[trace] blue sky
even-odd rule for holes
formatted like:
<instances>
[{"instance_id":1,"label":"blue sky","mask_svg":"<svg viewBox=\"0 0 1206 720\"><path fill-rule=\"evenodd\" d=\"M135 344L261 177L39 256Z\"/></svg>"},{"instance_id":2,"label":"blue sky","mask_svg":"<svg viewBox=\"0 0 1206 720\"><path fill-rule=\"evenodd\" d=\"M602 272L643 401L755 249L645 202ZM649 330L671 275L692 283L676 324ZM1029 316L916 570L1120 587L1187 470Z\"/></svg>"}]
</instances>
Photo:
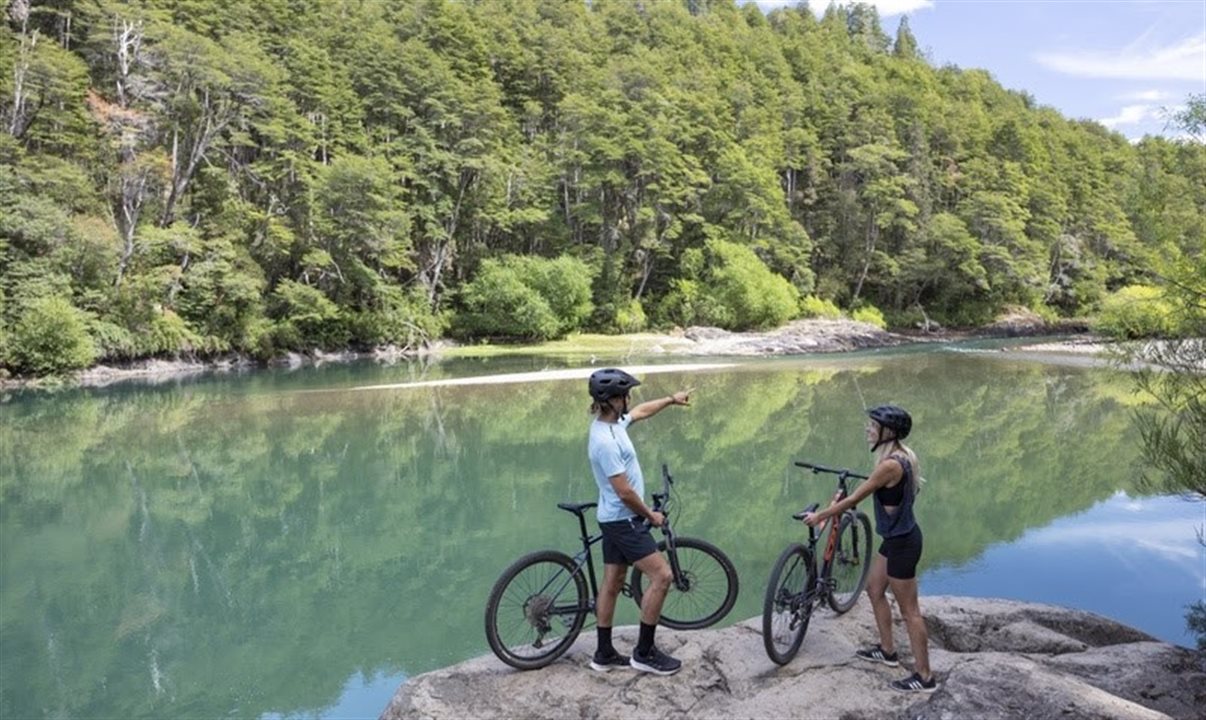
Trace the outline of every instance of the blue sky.
<instances>
[{"instance_id":1,"label":"blue sky","mask_svg":"<svg viewBox=\"0 0 1206 720\"><path fill-rule=\"evenodd\" d=\"M1164 108L1176 109L1190 93L1206 93L1206 0L875 0L886 32L893 36L902 14L907 14L918 43L932 63L984 68L1006 87L1030 92L1043 105L1051 105L1068 117L1094 119L1134 140L1146 134L1175 134L1165 130ZM796 5L796 0L755 0L763 10ZM820 14L828 4L827 0L816 0L808 5Z\"/></svg>"}]
</instances>

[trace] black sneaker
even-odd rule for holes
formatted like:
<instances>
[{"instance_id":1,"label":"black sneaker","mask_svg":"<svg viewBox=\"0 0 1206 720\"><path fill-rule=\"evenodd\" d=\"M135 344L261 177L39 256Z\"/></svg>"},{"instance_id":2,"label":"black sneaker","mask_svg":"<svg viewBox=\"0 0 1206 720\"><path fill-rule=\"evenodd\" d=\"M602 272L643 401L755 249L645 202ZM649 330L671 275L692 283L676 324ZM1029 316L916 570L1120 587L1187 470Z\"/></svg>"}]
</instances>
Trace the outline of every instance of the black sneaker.
<instances>
[{"instance_id":1,"label":"black sneaker","mask_svg":"<svg viewBox=\"0 0 1206 720\"><path fill-rule=\"evenodd\" d=\"M595 653L590 664L591 668L597 671L606 672L616 668L626 668L630 667L630 658L613 650L611 654L607 655L603 655L598 652Z\"/></svg>"},{"instance_id":2,"label":"black sneaker","mask_svg":"<svg viewBox=\"0 0 1206 720\"><path fill-rule=\"evenodd\" d=\"M937 686L935 677L931 677L929 681L922 680L919 674L915 672L910 676L901 680L894 681L890 683L892 689L903 692L918 693L931 693L935 691Z\"/></svg>"},{"instance_id":3,"label":"black sneaker","mask_svg":"<svg viewBox=\"0 0 1206 720\"><path fill-rule=\"evenodd\" d=\"M897 652L889 653L885 652L879 644L872 647L858 650L855 654L858 658L869 661L882 663L891 667L899 667L899 661Z\"/></svg>"},{"instance_id":4,"label":"black sneaker","mask_svg":"<svg viewBox=\"0 0 1206 720\"><path fill-rule=\"evenodd\" d=\"M672 675L682 669L680 661L662 652L655 646L648 655L644 655L635 649L631 660L631 667L641 671L664 676Z\"/></svg>"}]
</instances>

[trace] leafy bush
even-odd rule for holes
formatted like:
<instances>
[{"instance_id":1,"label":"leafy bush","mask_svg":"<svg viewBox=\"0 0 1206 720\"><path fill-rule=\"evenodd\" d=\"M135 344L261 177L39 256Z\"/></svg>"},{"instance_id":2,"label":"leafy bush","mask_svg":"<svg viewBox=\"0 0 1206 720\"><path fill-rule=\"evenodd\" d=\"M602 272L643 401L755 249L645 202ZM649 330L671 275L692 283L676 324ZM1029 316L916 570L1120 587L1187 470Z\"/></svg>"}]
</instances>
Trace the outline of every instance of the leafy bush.
<instances>
[{"instance_id":1,"label":"leafy bush","mask_svg":"<svg viewBox=\"0 0 1206 720\"><path fill-rule=\"evenodd\" d=\"M800 316L804 318L838 319L842 316L841 310L832 301L820 298L816 296L807 296L802 299L800 303Z\"/></svg>"},{"instance_id":2,"label":"leafy bush","mask_svg":"<svg viewBox=\"0 0 1206 720\"><path fill-rule=\"evenodd\" d=\"M1100 312L1094 324L1095 331L1120 338L1163 337L1174 333L1177 326L1171 307L1163 298L1161 289L1149 286L1134 285L1123 288L1105 298L1102 303Z\"/></svg>"},{"instance_id":3,"label":"leafy bush","mask_svg":"<svg viewBox=\"0 0 1206 720\"><path fill-rule=\"evenodd\" d=\"M279 320L271 335L271 342L276 350L343 347L349 338L341 309L318 289L290 280L282 280L271 295L270 313Z\"/></svg>"},{"instance_id":4,"label":"leafy bush","mask_svg":"<svg viewBox=\"0 0 1206 720\"><path fill-rule=\"evenodd\" d=\"M647 327L647 317L643 307L639 300L633 299L628 303L618 308L616 314L615 324L621 333L639 332Z\"/></svg>"},{"instance_id":5,"label":"leafy bush","mask_svg":"<svg viewBox=\"0 0 1206 720\"><path fill-rule=\"evenodd\" d=\"M855 310L852 315L852 319L859 322L869 323L881 329L886 329L887 325L883 315L879 309L872 305L866 305Z\"/></svg>"},{"instance_id":6,"label":"leafy bush","mask_svg":"<svg viewBox=\"0 0 1206 720\"><path fill-rule=\"evenodd\" d=\"M702 266L698 278L680 278L672 281L670 290L658 305L658 318L662 323L684 326L697 324L712 325L732 330L770 327L781 324L798 314L799 293L786 279L767 268L752 250L744 246L718 239L707 240L703 254L684 255L684 267L689 256L691 267Z\"/></svg>"},{"instance_id":7,"label":"leafy bush","mask_svg":"<svg viewBox=\"0 0 1206 720\"><path fill-rule=\"evenodd\" d=\"M137 354L141 356L188 353L210 350L199 335L190 328L187 322L172 310L165 309L153 315L149 323L135 334Z\"/></svg>"},{"instance_id":8,"label":"leafy bush","mask_svg":"<svg viewBox=\"0 0 1206 720\"><path fill-rule=\"evenodd\" d=\"M40 298L29 303L7 339L5 363L19 373L42 375L56 374L89 366L96 357L96 350L87 330L85 315L62 298Z\"/></svg>"},{"instance_id":9,"label":"leafy bush","mask_svg":"<svg viewBox=\"0 0 1206 720\"><path fill-rule=\"evenodd\" d=\"M505 337L534 340L553 339L579 328L593 310L590 295L591 272L580 260L564 257L553 260L533 257L507 256L500 259L486 259L477 274L461 291L462 311L455 317L454 330L462 336Z\"/></svg>"},{"instance_id":10,"label":"leafy bush","mask_svg":"<svg viewBox=\"0 0 1206 720\"><path fill-rule=\"evenodd\" d=\"M711 258L705 277L706 290L726 312L719 325L731 330L741 330L776 326L798 315L799 292L783 277L771 271L749 247L721 240L708 240L707 251Z\"/></svg>"},{"instance_id":11,"label":"leafy bush","mask_svg":"<svg viewBox=\"0 0 1206 720\"><path fill-rule=\"evenodd\" d=\"M408 291L396 286L382 284L377 289L376 307L353 314L348 322L353 342L365 346L372 346L392 343L405 347L415 347L432 338L438 337L446 330L447 316L432 311L420 289L414 288Z\"/></svg>"},{"instance_id":12,"label":"leafy bush","mask_svg":"<svg viewBox=\"0 0 1206 720\"><path fill-rule=\"evenodd\" d=\"M106 320L94 319L88 323L88 331L93 340L99 358L128 359L135 357L138 351L138 346L134 334L122 326Z\"/></svg>"},{"instance_id":13,"label":"leafy bush","mask_svg":"<svg viewBox=\"0 0 1206 720\"><path fill-rule=\"evenodd\" d=\"M680 278L671 281L669 291L658 304L657 315L659 322L664 325L688 326L714 324L716 318L722 317L723 310L716 306L716 301L712 296L703 292L703 285L700 281Z\"/></svg>"}]
</instances>

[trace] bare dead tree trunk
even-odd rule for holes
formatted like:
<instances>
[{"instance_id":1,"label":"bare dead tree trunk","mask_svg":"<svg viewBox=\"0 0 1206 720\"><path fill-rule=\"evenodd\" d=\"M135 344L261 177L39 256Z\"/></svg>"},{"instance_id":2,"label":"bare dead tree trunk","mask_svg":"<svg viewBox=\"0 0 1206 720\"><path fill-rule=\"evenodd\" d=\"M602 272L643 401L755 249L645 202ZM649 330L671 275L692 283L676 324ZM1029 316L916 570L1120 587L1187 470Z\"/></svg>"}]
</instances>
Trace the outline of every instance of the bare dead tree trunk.
<instances>
[{"instance_id":1,"label":"bare dead tree trunk","mask_svg":"<svg viewBox=\"0 0 1206 720\"><path fill-rule=\"evenodd\" d=\"M868 273L874 251L876 246L878 233L878 227L873 212L868 222L868 226L865 245L865 257L863 267L852 298L852 305L858 300L866 278Z\"/></svg>"},{"instance_id":2,"label":"bare dead tree trunk","mask_svg":"<svg viewBox=\"0 0 1206 720\"><path fill-rule=\"evenodd\" d=\"M38 39L38 32L28 33L28 24L29 4L27 0L17 0L9 6L9 16L15 22L19 22L21 27L18 41L19 45L18 57L13 67L13 79L14 83L11 116L8 129L9 134L14 137L21 137L28 126L28 120L26 116L26 107L28 96L25 90L25 81L30 68L32 56Z\"/></svg>"}]
</instances>

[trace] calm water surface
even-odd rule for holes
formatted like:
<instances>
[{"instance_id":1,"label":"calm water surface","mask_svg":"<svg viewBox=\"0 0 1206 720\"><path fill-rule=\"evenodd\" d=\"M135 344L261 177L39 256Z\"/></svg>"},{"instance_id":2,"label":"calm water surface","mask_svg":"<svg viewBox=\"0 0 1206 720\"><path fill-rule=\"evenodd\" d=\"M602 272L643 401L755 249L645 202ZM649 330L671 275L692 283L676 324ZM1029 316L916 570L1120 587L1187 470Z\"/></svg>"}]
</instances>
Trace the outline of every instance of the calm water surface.
<instances>
[{"instance_id":1,"label":"calm water surface","mask_svg":"<svg viewBox=\"0 0 1206 720\"><path fill-rule=\"evenodd\" d=\"M420 366L345 366L201 378L154 387L133 385L15 396L0 405L0 718L376 717L406 677L488 652L481 627L484 598L502 568L522 553L546 547L573 548L577 528L554 503L595 499L585 452L586 406L582 380L362 390L358 386L537 370L558 362L514 358ZM769 567L783 545L802 534L790 513L831 493L831 479L794 470L793 458L867 469L861 407L891 400L915 411L914 439L928 482L918 504L927 544L921 575L922 592L1007 597L1069 605L1117 618L1170 642L1188 645L1183 606L1203 597L1206 569L1194 530L1204 524L1202 504L1142 495L1136 488L1137 437L1128 412L1134 401L1129 378L1115 371L1018 361L972 349L926 349L793 360L753 360L720 370L647 374L641 392L648 399L694 385L694 408L669 410L632 430L648 478L667 462L677 478L680 532L704 536L730 553L743 586L729 623L757 615ZM622 605L616 622L636 622L636 606Z\"/></svg>"}]
</instances>

